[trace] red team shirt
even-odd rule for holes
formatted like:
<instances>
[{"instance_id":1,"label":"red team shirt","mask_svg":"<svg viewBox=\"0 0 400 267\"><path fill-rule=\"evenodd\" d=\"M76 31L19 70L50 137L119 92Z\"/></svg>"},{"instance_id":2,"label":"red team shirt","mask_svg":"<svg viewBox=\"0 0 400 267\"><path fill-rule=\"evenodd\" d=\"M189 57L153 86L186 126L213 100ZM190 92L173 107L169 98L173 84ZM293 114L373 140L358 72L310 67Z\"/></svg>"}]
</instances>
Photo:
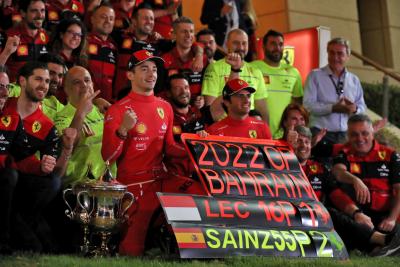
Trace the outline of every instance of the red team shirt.
<instances>
[{"instance_id":1,"label":"red team shirt","mask_svg":"<svg viewBox=\"0 0 400 267\"><path fill-rule=\"evenodd\" d=\"M88 63L88 67L90 71L93 78L94 86L95 90L99 90L102 92L98 95L110 102L113 102L113 84L116 71L117 58L118 54L117 47L114 43L110 37L105 42L98 36L91 32L88 36L88 47L87 51L89 58Z\"/></svg>"},{"instance_id":2,"label":"red team shirt","mask_svg":"<svg viewBox=\"0 0 400 267\"><path fill-rule=\"evenodd\" d=\"M206 129L209 134L213 135L228 136L249 138L260 139L270 139L272 138L270 130L268 126L265 122L255 119L249 116L243 120L235 120L229 116L224 119L211 125L210 127Z\"/></svg>"},{"instance_id":3,"label":"red team shirt","mask_svg":"<svg viewBox=\"0 0 400 267\"><path fill-rule=\"evenodd\" d=\"M11 55L6 64L9 70L9 77L11 82L15 82L19 70L26 62L36 60L42 55L48 53L47 46L48 41L49 43L49 37L44 29L39 29L35 37L31 37L28 33L25 24L22 23L17 26L8 30L7 32L7 36L20 36L20 43L17 48L16 52Z\"/></svg>"}]
</instances>

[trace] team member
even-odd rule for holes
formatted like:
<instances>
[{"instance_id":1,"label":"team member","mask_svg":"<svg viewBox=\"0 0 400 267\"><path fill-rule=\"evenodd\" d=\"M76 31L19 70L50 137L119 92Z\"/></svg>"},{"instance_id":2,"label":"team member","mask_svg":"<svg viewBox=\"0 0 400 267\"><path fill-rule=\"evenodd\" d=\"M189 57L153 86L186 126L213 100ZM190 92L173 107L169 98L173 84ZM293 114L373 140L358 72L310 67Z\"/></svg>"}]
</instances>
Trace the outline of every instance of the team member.
<instances>
[{"instance_id":1,"label":"team member","mask_svg":"<svg viewBox=\"0 0 400 267\"><path fill-rule=\"evenodd\" d=\"M214 62L216 60L223 59L224 55L218 48L217 50L217 45L215 39L215 33L210 29L201 29L196 35L196 41L204 45L204 52L206 55L208 60L207 65Z\"/></svg>"},{"instance_id":2,"label":"team member","mask_svg":"<svg viewBox=\"0 0 400 267\"><path fill-rule=\"evenodd\" d=\"M251 65L260 69L264 77L265 86L268 92L267 105L269 109L269 125L274 139L282 138L283 132L279 130L279 124L284 110L287 105L294 101L301 103L301 98L303 95L303 90L301 78L299 71L294 67L287 63L283 63L282 60L284 45L284 38L282 33L271 30L270 29L265 35L263 39L263 43L265 58L262 60L253 61Z\"/></svg>"},{"instance_id":3,"label":"team member","mask_svg":"<svg viewBox=\"0 0 400 267\"><path fill-rule=\"evenodd\" d=\"M92 79L88 71L84 68L79 66L75 66L68 71L65 80L65 91L67 95L68 101L67 105L60 111L56 115L55 120L55 124L59 132L68 127L75 128L78 133L75 143L74 151L69 161L67 170L64 176L63 182L65 187L70 186L84 179L90 164L92 174L97 178L103 174L105 167L104 161L101 156L101 145L103 134L104 116L97 107L93 105L92 101L97 95L99 91L94 92Z\"/></svg>"},{"instance_id":4,"label":"team member","mask_svg":"<svg viewBox=\"0 0 400 267\"><path fill-rule=\"evenodd\" d=\"M197 55L193 52L193 48L195 39L194 34L194 23L190 18L182 16L173 22L173 36L175 36L176 42L175 47L169 52L161 56L165 62L165 67L170 75L177 72L180 72L186 75L189 79L192 100L195 100L201 93L201 86L203 78L203 69L207 62L207 57L201 53ZM197 68L193 67L193 62L199 60L201 61L201 65Z\"/></svg>"},{"instance_id":5,"label":"team member","mask_svg":"<svg viewBox=\"0 0 400 267\"><path fill-rule=\"evenodd\" d=\"M202 94L205 98L205 104L209 105L219 96L220 96L227 80L238 78L242 79L247 82L250 86L256 90L251 100L251 109L255 108L261 113L264 120L268 121L267 107L265 100L268 96L261 71L244 61L244 58L248 51L248 37L246 33L239 29L235 29L229 32L227 44L228 54L226 57L211 64L207 68L204 77L202 87Z\"/></svg>"},{"instance_id":6,"label":"team member","mask_svg":"<svg viewBox=\"0 0 400 267\"><path fill-rule=\"evenodd\" d=\"M223 90L223 104L226 108L228 116L224 119L211 125L207 130L208 134L216 135L231 136L264 139L271 139L271 134L268 125L264 122L249 116L250 108L250 95L255 92L255 89L251 87L248 83L240 79L234 79L227 82Z\"/></svg>"},{"instance_id":7,"label":"team member","mask_svg":"<svg viewBox=\"0 0 400 267\"><path fill-rule=\"evenodd\" d=\"M328 56L328 65L322 68L314 70L308 75L305 87L303 103L306 108L310 111L311 117L311 129L314 135L323 129L327 129L327 132L322 141L330 143L342 143L346 137L347 121L350 115L363 113L366 109L363 94L363 90L357 76L349 72L345 67L346 63L349 59L350 55L350 42L342 38L334 38L328 42L327 48Z\"/></svg>"},{"instance_id":8,"label":"team member","mask_svg":"<svg viewBox=\"0 0 400 267\"><path fill-rule=\"evenodd\" d=\"M76 131L72 129L65 129L63 136L63 148L58 158L58 146L59 140L54 126L50 119L44 115L40 108L40 103L44 98L48 90L50 80L48 70L46 64L41 62L33 61L25 64L21 69L19 75L19 83L21 86L21 94L19 98L12 98L8 100L5 110L11 114L19 115L22 119L27 141L27 145L20 148L20 152L13 156L17 162L18 176L18 181L16 185L13 199L17 216L14 226L14 231L18 236L16 245L20 248L37 251L48 250L52 249L49 239L48 232L44 234L41 230L47 228L45 221L41 219L41 212L50 202L54 198L60 187L60 178L64 173L69 158L72 152ZM40 160L33 154L40 153ZM27 154L31 156L24 159L20 159Z\"/></svg>"},{"instance_id":9,"label":"team member","mask_svg":"<svg viewBox=\"0 0 400 267\"><path fill-rule=\"evenodd\" d=\"M196 185L192 180L174 177L168 180L163 168L163 156L186 158L186 151L174 142L172 133L173 121L173 114L171 106L166 102L154 96L153 89L157 79L157 68L163 65L163 59L154 56L146 50L140 50L133 54L128 66L128 77L131 82L131 93L109 108L105 118L102 152L103 159L112 162L116 161L118 169L117 174L118 180L128 186L128 190L134 194L137 199L136 204L132 209L129 226L120 245L120 254L142 255L147 232L152 216L159 206L159 202L155 194L157 192L169 192L186 191L199 194L203 192L199 187L195 191Z\"/></svg>"},{"instance_id":10,"label":"team member","mask_svg":"<svg viewBox=\"0 0 400 267\"><path fill-rule=\"evenodd\" d=\"M348 141L337 158L334 159L333 174L338 181L352 185L354 191L349 189L349 193L353 198L357 205L351 211L357 222L361 223L384 232L392 233L397 230L396 220L399 218L400 210L400 156L392 149L379 144L374 140L372 123L368 116L363 114L358 114L350 117L348 121Z\"/></svg>"},{"instance_id":11,"label":"team member","mask_svg":"<svg viewBox=\"0 0 400 267\"><path fill-rule=\"evenodd\" d=\"M106 4L102 4L94 9L91 16L92 30L88 37L88 48L87 52L89 57L88 66L89 70L92 74L95 90L100 90L100 96L109 102L113 102L113 87L118 54L117 47L113 40L109 36L113 29L115 17L115 13L112 7Z\"/></svg>"},{"instance_id":12,"label":"team member","mask_svg":"<svg viewBox=\"0 0 400 267\"><path fill-rule=\"evenodd\" d=\"M8 37L18 36L18 39L14 40L13 45L17 48L9 51L16 51L9 55L7 55L8 59L6 64L10 72L9 76L11 82L16 82L18 71L26 62L39 59L37 58L43 54L47 53L47 44L49 40L47 33L43 28L43 23L45 19L45 12L46 12L44 0L21 0L19 3L19 7L23 20L17 25L6 32Z\"/></svg>"},{"instance_id":13,"label":"team member","mask_svg":"<svg viewBox=\"0 0 400 267\"><path fill-rule=\"evenodd\" d=\"M84 5L81 1L77 0L50 0L46 2L47 16L47 22L46 29L50 32L54 30L57 25L59 24L62 19L69 19L74 17L78 19L82 19L84 15L85 11Z\"/></svg>"},{"instance_id":14,"label":"team member","mask_svg":"<svg viewBox=\"0 0 400 267\"><path fill-rule=\"evenodd\" d=\"M399 237L392 234L385 234L364 224L356 223L355 217L351 217L352 210L357 206L330 177L329 173L321 162L311 159L311 151L312 135L310 129L302 125L298 125L293 129L298 133L297 144L294 150L296 156L311 185L319 200L327 206L333 222L334 227L345 243L348 250L358 249L367 253L374 249L370 255L379 256L399 255L398 251L400 248L400 241Z\"/></svg>"}]
</instances>

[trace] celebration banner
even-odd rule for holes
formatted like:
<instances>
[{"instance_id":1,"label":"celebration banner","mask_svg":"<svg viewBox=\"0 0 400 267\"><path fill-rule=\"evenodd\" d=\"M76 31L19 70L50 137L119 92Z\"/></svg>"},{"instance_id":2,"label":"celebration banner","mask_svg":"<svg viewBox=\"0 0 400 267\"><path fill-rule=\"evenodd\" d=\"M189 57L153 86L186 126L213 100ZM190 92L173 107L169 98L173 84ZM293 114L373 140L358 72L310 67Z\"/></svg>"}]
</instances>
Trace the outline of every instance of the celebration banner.
<instances>
[{"instance_id":1,"label":"celebration banner","mask_svg":"<svg viewBox=\"0 0 400 267\"><path fill-rule=\"evenodd\" d=\"M294 153L285 142L269 140L214 136L203 138L193 134L182 134L181 138L195 166L197 174L209 196L199 196L180 194L157 193L168 222L172 227L179 249L181 258L220 258L241 255L287 256L292 257L329 257L347 259L348 255L343 242L335 231L328 211L318 200Z\"/></svg>"}]
</instances>

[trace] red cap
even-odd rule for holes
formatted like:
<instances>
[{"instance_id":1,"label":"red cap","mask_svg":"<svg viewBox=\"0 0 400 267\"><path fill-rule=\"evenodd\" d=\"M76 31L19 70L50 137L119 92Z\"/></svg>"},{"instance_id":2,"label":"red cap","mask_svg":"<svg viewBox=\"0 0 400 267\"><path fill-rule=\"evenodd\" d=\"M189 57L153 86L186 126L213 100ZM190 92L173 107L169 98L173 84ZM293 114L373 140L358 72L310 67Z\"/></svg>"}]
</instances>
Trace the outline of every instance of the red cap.
<instances>
[{"instance_id":1,"label":"red cap","mask_svg":"<svg viewBox=\"0 0 400 267\"><path fill-rule=\"evenodd\" d=\"M243 90L247 90L250 93L254 93L256 90L252 87L245 81L240 79L231 79L233 80L229 80L225 85L222 92L223 98L226 98L227 96L231 96Z\"/></svg>"},{"instance_id":2,"label":"red cap","mask_svg":"<svg viewBox=\"0 0 400 267\"><path fill-rule=\"evenodd\" d=\"M157 67L162 67L164 63L164 61L161 57L153 56L153 54L147 50L143 50L145 49L141 50L140 50L133 53L129 61L128 66L128 70L131 70L133 67L138 65L148 60L151 60L156 63Z\"/></svg>"}]
</instances>

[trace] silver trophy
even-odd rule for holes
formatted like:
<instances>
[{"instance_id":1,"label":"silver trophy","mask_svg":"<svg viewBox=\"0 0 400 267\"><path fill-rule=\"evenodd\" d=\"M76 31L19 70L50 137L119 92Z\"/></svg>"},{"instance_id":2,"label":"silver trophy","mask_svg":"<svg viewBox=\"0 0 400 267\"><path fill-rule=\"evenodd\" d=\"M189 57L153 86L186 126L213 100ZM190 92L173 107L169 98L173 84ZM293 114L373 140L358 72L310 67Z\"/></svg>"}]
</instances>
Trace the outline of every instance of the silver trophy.
<instances>
[{"instance_id":1,"label":"silver trophy","mask_svg":"<svg viewBox=\"0 0 400 267\"><path fill-rule=\"evenodd\" d=\"M107 161L106 172L96 181L92 180L88 182L82 183L64 191L64 199L69 207L70 211L66 211L68 217L73 220L77 221L83 225L84 231L83 245L81 247L81 251L87 255L94 256L107 256L111 255L108 245L109 240L112 234L116 232L127 218L127 212L134 201L133 193L127 192L127 187L116 181L112 176L109 170L109 166ZM97 246L92 244L88 241L89 227L92 233L101 237L101 245ZM76 194L77 205L73 210L65 199L66 194L70 193Z\"/></svg>"}]
</instances>

